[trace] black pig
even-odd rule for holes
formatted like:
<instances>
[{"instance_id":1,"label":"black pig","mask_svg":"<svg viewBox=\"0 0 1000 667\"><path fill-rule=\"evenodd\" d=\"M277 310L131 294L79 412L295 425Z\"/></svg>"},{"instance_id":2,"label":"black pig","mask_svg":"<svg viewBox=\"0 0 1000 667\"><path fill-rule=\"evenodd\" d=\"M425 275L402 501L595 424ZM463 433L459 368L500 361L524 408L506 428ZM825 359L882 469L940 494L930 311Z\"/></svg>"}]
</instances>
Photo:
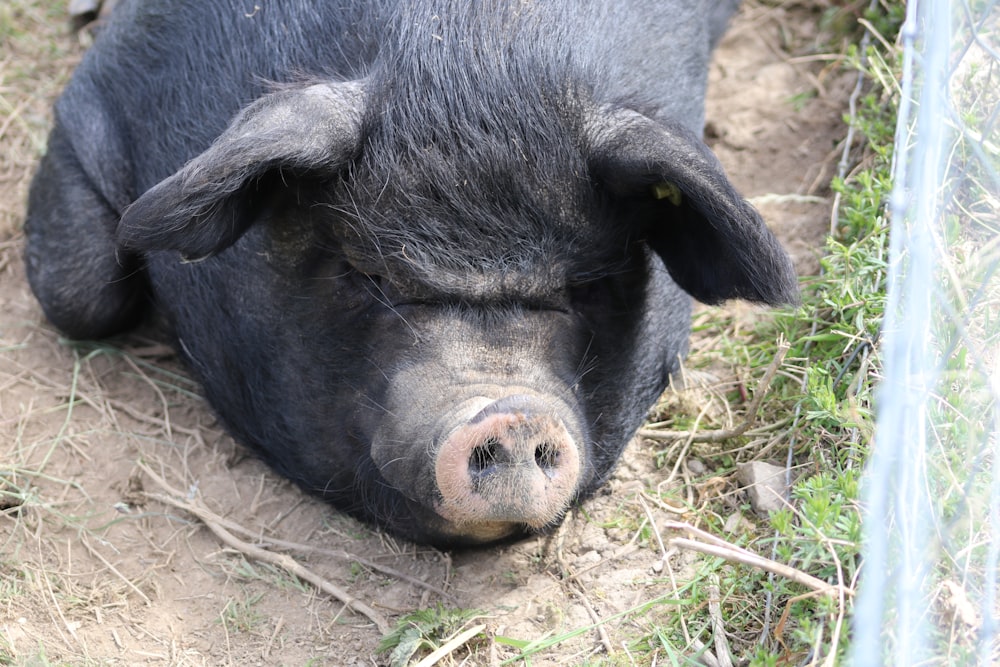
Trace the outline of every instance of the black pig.
<instances>
[{"instance_id":1,"label":"black pig","mask_svg":"<svg viewBox=\"0 0 1000 667\"><path fill-rule=\"evenodd\" d=\"M687 348L691 296L710 304L733 298L773 304L797 299L796 281L788 258L752 208L737 194L700 138L708 55L735 3L706 0L396 0L160 0L122 0L56 105L55 125L30 192L26 260L31 285L51 321L73 338L113 335L139 321L152 305L169 323L179 350L229 431L289 478L344 510L410 539L446 546L489 542L552 528L570 506L599 488Z\"/></svg>"}]
</instances>

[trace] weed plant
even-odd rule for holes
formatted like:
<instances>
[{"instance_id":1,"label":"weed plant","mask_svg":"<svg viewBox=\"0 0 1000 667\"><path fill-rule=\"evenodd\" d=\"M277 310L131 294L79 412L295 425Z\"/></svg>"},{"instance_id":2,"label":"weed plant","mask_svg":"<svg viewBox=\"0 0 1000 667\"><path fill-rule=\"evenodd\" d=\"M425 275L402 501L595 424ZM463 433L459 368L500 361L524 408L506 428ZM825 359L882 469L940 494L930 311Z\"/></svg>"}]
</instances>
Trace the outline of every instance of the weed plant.
<instances>
[{"instance_id":1,"label":"weed plant","mask_svg":"<svg viewBox=\"0 0 1000 667\"><path fill-rule=\"evenodd\" d=\"M839 203L818 276L803 282L803 307L756 328L751 336L739 337L733 321L706 312L700 326L727 340L714 363L766 365L779 335L792 343L785 365L756 416L760 423L780 423L783 414L795 414L791 426L775 437L726 448L717 454L716 463L732 466L746 458L781 458L794 478L786 507L764 520L743 514L749 529L729 539L844 589L840 598L812 594L785 579L713 561L697 575L721 578L722 610L735 656L755 665L846 663L853 601L860 584L883 589L888 612L882 622L882 646L887 662L899 647L893 629L899 605L886 572L864 572L860 502L876 431L874 419L877 402L903 398L879 394L881 329L887 306L888 228L885 212L891 195L901 54L893 45L903 12L903 4L883 2L864 15L877 38L864 53L851 49L847 58L865 74L868 90L849 121L865 143L857 168L831 183ZM935 378L925 418L926 443L900 443L906 456L920 457L918 471L927 505L915 520L927 525L928 544L908 546L928 566L913 599L921 608L906 611L928 625L922 664L998 664L1000 649L989 620L997 617L996 552L986 517L995 505L997 483L992 472L998 422L997 351L1000 347L996 305L1000 300L997 200L1000 166L996 125L998 64L995 51L976 48L996 37L996 15L977 17L983 3L959 3L956 35L971 34L966 43L956 37L948 100L955 116L940 120L948 125L947 172L939 191L911 195L941 198L943 213L934 230L938 264L917 269L933 272L933 293L926 295L936 314L924 350ZM682 632L677 622L642 639L646 648ZM689 626L709 623L697 615L706 595L693 592L696 616L685 619ZM897 506L885 529L918 509ZM702 521L722 535L726 528L709 514ZM676 423L686 430L694 420L689 414ZM704 591L708 577L691 589ZM892 553L889 567L902 556Z\"/></svg>"},{"instance_id":2,"label":"weed plant","mask_svg":"<svg viewBox=\"0 0 1000 667\"><path fill-rule=\"evenodd\" d=\"M888 233L886 209L892 187L891 170L896 114L897 55L888 48L902 19L902 3L876 5L866 19L886 33L863 53L851 47L845 60L863 74L865 91L854 115L845 119L861 139L854 171L834 179L830 187L838 196L835 225L822 253L820 274L802 281L803 304L742 333L732 316L720 316L720 311L705 311L696 325L726 342L715 359L702 357L699 363L727 367L766 367L775 353L775 341L783 338L791 344L783 366L755 417L758 424L786 424L766 437L745 437L714 451L702 448L695 453L729 471L748 459L765 458L786 466L793 481L785 508L760 519L744 505L739 531L726 530L723 506L699 516L703 526L735 543L842 588L846 593L839 596L815 594L792 581L718 559L706 559L688 589L693 597L685 622L688 628L710 628L706 591L712 577L719 581L721 612L734 658L759 666L787 664L842 664L849 644L848 622L861 565L862 527L859 502L864 469L874 437L874 397L880 373L879 335L886 304ZM692 651L676 638L684 635L676 619L633 644L635 651L665 650L675 664L692 664ZM672 427L688 429L701 415L679 415ZM702 424L702 428L718 428L723 425Z\"/></svg>"}]
</instances>

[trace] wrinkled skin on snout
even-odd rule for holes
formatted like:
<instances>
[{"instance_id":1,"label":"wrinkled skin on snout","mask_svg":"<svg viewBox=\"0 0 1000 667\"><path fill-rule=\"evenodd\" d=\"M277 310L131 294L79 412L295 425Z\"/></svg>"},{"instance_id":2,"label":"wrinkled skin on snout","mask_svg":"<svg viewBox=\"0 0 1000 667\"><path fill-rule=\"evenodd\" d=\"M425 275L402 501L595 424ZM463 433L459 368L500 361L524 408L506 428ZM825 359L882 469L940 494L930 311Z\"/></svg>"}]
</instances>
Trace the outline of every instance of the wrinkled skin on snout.
<instances>
[{"instance_id":1,"label":"wrinkled skin on snout","mask_svg":"<svg viewBox=\"0 0 1000 667\"><path fill-rule=\"evenodd\" d=\"M481 544L549 530L578 502L600 488L686 350L692 296L710 304L737 297L771 305L796 300L795 278L787 257L755 211L736 192L699 136L707 56L733 4L680 0L668 3L474 3L441 1L284 3L247 17L240 2L175 2L164 8L130 1L119 7L56 106L56 122L29 196L26 261L30 283L51 322L73 337L113 335L154 313L166 323L180 353L230 432L284 475L350 513L410 539L445 546Z\"/></svg>"},{"instance_id":2,"label":"wrinkled skin on snout","mask_svg":"<svg viewBox=\"0 0 1000 667\"><path fill-rule=\"evenodd\" d=\"M570 356L541 365L534 360L553 356L548 344L565 348L573 343L556 328L570 324L555 313L518 313L491 319L489 335L484 337L484 321L476 325L458 314L441 316L427 328L448 328L450 341L438 347L437 353L410 362L394 378L386 401L399 409L400 419L384 420L373 440L373 455L385 462L380 471L396 487L412 487L417 498L433 498L436 513L454 525L466 524L484 539L509 532L512 523L542 528L554 522L573 499L584 472L580 468L587 457L583 447L588 435L579 419L579 409L571 383L574 379L569 363ZM430 444L429 448L414 446L414 440Z\"/></svg>"}]
</instances>

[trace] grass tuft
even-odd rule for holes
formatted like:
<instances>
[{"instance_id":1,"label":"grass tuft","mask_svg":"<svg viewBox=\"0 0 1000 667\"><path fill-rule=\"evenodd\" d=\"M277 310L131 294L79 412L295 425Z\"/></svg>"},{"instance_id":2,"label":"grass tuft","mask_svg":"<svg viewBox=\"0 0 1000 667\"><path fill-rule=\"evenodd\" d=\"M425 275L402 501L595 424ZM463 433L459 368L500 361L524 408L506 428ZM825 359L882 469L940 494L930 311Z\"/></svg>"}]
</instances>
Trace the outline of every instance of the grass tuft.
<instances>
[{"instance_id":1,"label":"grass tuft","mask_svg":"<svg viewBox=\"0 0 1000 667\"><path fill-rule=\"evenodd\" d=\"M384 636L377 648L377 653L388 653L389 664L393 667L405 667L410 664L416 654L422 651L435 651L464 629L471 620L481 617L484 613L478 610L450 609L439 604L434 607L423 609L407 614L400 618L393 630Z\"/></svg>"},{"instance_id":2,"label":"grass tuft","mask_svg":"<svg viewBox=\"0 0 1000 667\"><path fill-rule=\"evenodd\" d=\"M689 613L655 628L633 646L637 650L657 646L673 657L674 664L690 664L695 638L749 665L808 664L841 664L849 646L848 622L861 569L862 527L860 496L863 469L873 441L875 389L880 375L879 339L885 309L888 250L887 204L890 198L898 56L887 42L877 39L866 49L849 48L843 62L858 70L863 82L855 113L845 119L862 139L846 149L843 173L829 185L836 197L832 229L821 256L819 274L802 280L803 304L747 329L736 315L722 311L701 312L695 326L721 342L709 355L701 351L688 375L737 375L740 367L764 368L775 354L776 341L787 340L791 348L753 418L756 426L740 437L716 446L692 446L686 452L710 463L714 479L730 477L741 462L766 459L784 464L792 481L785 507L765 517L755 515L732 484L697 511L701 527L759 554L841 588L840 596L819 595L786 578L708 558L691 580ZM747 399L742 381L705 401L674 401L661 414L671 414L670 429L712 429L748 418L735 412ZM867 26L890 36L900 27L902 3L882 3L863 15ZM728 640L723 646L713 641L709 590L719 590L719 612ZM676 447L667 460L686 453ZM709 402L725 405L707 410Z\"/></svg>"}]
</instances>

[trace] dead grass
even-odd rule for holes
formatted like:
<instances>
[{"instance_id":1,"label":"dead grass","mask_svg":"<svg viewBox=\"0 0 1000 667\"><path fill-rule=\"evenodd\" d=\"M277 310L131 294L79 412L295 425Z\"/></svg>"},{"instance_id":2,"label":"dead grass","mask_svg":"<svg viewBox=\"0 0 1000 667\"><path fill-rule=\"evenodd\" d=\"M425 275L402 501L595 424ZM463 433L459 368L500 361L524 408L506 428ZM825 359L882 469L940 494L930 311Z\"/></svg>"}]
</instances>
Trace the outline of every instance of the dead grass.
<instances>
[{"instance_id":1,"label":"dead grass","mask_svg":"<svg viewBox=\"0 0 1000 667\"><path fill-rule=\"evenodd\" d=\"M13 0L0 6L0 43L4 44L0 56L0 189L5 196L0 197L0 245L12 239L23 217L23 203L32 168L43 151L49 124L51 103L57 93L65 84L82 51L78 43L68 36L67 24L62 18L63 3L56 0Z\"/></svg>"},{"instance_id":2,"label":"dead grass","mask_svg":"<svg viewBox=\"0 0 1000 667\"><path fill-rule=\"evenodd\" d=\"M289 550L303 567L389 620L434 604L487 610L482 629L442 655L440 664L495 664L533 645L532 665L643 664L740 651L744 645L733 641L732 592L720 591L715 630L683 619L702 599L688 584L694 572L717 565L672 548L660 531L667 522L712 516L734 542L748 529L729 470L713 469L720 457L751 458L780 446L780 424L754 424L738 444L679 441L665 447L642 442L630 448L607 492L572 514L556 535L480 552L450 554L419 548L374 532L306 496L250 458L223 433L163 343L139 333L104 345L70 345L46 324L29 293L20 260L23 208L32 168L43 150L52 101L83 49L65 29L63 0L12 0L0 5L0 352L0 664L136 665L371 664L381 631L299 577L261 562L206 530L192 509L195 505L253 549ZM799 265L809 267L826 226L828 197L822 186L847 89L831 69L789 59L776 35L801 42L816 38L809 11L751 3L712 73L714 146L743 191L758 198L783 237L793 242ZM695 408L706 424L738 425L762 368L689 370L686 388L669 399ZM676 621L680 613L682 631L666 645L637 645ZM725 335L738 339L758 314L747 311ZM706 355L727 341L695 338L693 355ZM173 487L167 503L155 481L158 477ZM730 642L722 644L723 615L729 615Z\"/></svg>"}]
</instances>

